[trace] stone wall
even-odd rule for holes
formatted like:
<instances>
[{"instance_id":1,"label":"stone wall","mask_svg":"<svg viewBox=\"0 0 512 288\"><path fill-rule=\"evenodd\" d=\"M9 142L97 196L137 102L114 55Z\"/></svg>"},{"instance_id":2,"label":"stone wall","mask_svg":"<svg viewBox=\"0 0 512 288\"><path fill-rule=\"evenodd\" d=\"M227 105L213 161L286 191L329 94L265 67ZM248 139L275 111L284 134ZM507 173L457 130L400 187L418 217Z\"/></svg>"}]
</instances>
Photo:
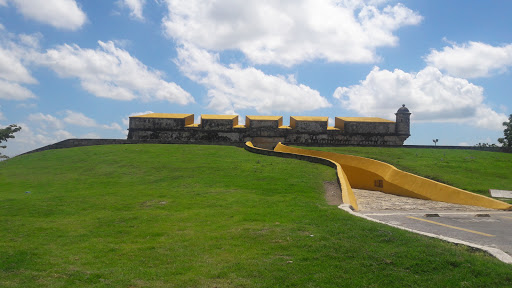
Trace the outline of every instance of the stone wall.
<instances>
[{"instance_id":1,"label":"stone wall","mask_svg":"<svg viewBox=\"0 0 512 288\"><path fill-rule=\"evenodd\" d=\"M169 141L173 143L199 143L203 142L214 143L229 143L240 146L249 140L257 144L264 144L269 150L279 142L294 145L329 146L355 145L378 146L401 146L408 137L407 135L396 135L395 130L395 122L383 119L373 118L378 122L371 122L366 119L362 121L356 121L364 118L354 118L350 121L344 121L343 129L328 126L328 117L306 117L294 116L290 117L290 126L282 126L282 117L274 116L247 116L246 121L247 125L238 125L238 115L203 115L200 125L184 125L163 130L159 119L142 117L134 117L130 119L130 123L128 139L133 140L158 140ZM153 119L156 124L154 130L149 123ZM143 125L137 122L143 120Z\"/></svg>"}]
</instances>

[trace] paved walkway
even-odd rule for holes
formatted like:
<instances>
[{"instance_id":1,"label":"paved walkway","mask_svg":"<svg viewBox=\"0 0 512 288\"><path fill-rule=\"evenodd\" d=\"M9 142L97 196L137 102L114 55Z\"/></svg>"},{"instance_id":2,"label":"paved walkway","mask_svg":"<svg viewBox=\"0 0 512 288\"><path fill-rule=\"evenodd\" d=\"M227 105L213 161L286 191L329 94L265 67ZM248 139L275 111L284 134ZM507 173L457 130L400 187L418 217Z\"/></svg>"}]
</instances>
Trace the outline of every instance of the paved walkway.
<instances>
[{"instance_id":1,"label":"paved walkway","mask_svg":"<svg viewBox=\"0 0 512 288\"><path fill-rule=\"evenodd\" d=\"M440 238L454 242L467 242L476 247L480 246L505 262L512 263L512 211L501 211L471 206L459 205L392 195L380 192L354 189L360 210L353 214L378 221L387 224L438 236Z\"/></svg>"}]
</instances>

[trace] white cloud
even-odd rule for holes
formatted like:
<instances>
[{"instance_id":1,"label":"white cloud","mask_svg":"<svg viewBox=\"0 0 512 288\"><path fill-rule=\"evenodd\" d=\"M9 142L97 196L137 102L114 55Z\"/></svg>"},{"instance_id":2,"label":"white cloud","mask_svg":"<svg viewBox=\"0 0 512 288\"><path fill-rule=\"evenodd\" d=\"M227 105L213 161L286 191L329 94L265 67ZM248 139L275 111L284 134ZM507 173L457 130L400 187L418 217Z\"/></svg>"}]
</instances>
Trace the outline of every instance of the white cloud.
<instances>
[{"instance_id":1,"label":"white cloud","mask_svg":"<svg viewBox=\"0 0 512 288\"><path fill-rule=\"evenodd\" d=\"M80 136L80 138L87 139L99 139L102 137L96 133L90 132L92 133L88 133Z\"/></svg>"},{"instance_id":2,"label":"white cloud","mask_svg":"<svg viewBox=\"0 0 512 288\"><path fill-rule=\"evenodd\" d=\"M127 130L129 126L129 117L134 116L149 114L154 113L153 111L148 111L150 110L143 112L136 112L129 115L121 119L123 125ZM127 133L128 132L124 133L127 134ZM123 131L125 131L124 129Z\"/></svg>"},{"instance_id":3,"label":"white cloud","mask_svg":"<svg viewBox=\"0 0 512 288\"><path fill-rule=\"evenodd\" d=\"M113 130L124 131L124 129L117 123L114 122L109 125L103 124L105 125L101 125L101 128L109 130Z\"/></svg>"},{"instance_id":4,"label":"white cloud","mask_svg":"<svg viewBox=\"0 0 512 288\"><path fill-rule=\"evenodd\" d=\"M461 45L453 44L452 47L444 47L442 51L433 50L424 58L429 65L434 66L456 77L468 78L487 77L491 76L496 73L503 73L507 71L508 67L512 66L512 44L499 47L492 46L481 42L469 42Z\"/></svg>"},{"instance_id":5,"label":"white cloud","mask_svg":"<svg viewBox=\"0 0 512 288\"><path fill-rule=\"evenodd\" d=\"M198 0L166 0L168 7L168 15L163 20L164 29L168 36L176 39L183 43L190 43L200 48L218 51L233 49L242 51L255 64L275 64L290 66L306 61L321 59L331 62L365 63L378 61L375 51L377 47L396 46L398 39L393 33L402 26L418 24L423 17L399 3L393 6L379 7L384 1L375 1L371 2L360 0L343 1L321 0L299 0L275 1L249 0L245 1L229 0L210 1L206 2Z\"/></svg>"},{"instance_id":6,"label":"white cloud","mask_svg":"<svg viewBox=\"0 0 512 288\"><path fill-rule=\"evenodd\" d=\"M36 98L36 97L31 91L24 87L16 83L9 82L4 80L0 79L0 99L7 100L24 100L32 98Z\"/></svg>"},{"instance_id":7,"label":"white cloud","mask_svg":"<svg viewBox=\"0 0 512 288\"><path fill-rule=\"evenodd\" d=\"M1 43L0 49L0 78L12 82L33 84L37 82L31 75L27 68L22 64L22 48L11 42L7 43ZM12 47L1 47L2 46L6 46L8 45Z\"/></svg>"},{"instance_id":8,"label":"white cloud","mask_svg":"<svg viewBox=\"0 0 512 288\"><path fill-rule=\"evenodd\" d=\"M6 120L6 119L2 112L0 110L0 120Z\"/></svg>"},{"instance_id":9,"label":"white cloud","mask_svg":"<svg viewBox=\"0 0 512 288\"><path fill-rule=\"evenodd\" d=\"M42 126L45 130L47 127L56 129L60 129L64 128L64 123L59 119L51 115L47 114L46 115L42 113L34 113L36 114L31 114L28 116L28 120L38 122L40 126Z\"/></svg>"},{"instance_id":10,"label":"white cloud","mask_svg":"<svg viewBox=\"0 0 512 288\"><path fill-rule=\"evenodd\" d=\"M86 14L82 11L75 0L6 0L8 1L3 0L0 4L5 6L6 2L11 2L24 17L43 23L47 24L59 29L70 30L76 30L82 27L85 22L86 22L87 18Z\"/></svg>"},{"instance_id":11,"label":"white cloud","mask_svg":"<svg viewBox=\"0 0 512 288\"><path fill-rule=\"evenodd\" d=\"M130 8L130 16L138 20L144 20L143 13L143 8L145 4L146 0L122 0L119 2L121 6L126 6L129 10Z\"/></svg>"},{"instance_id":12,"label":"white cloud","mask_svg":"<svg viewBox=\"0 0 512 288\"><path fill-rule=\"evenodd\" d=\"M182 72L192 80L204 85L208 88L209 108L224 113L234 113L238 109L254 109L259 113L268 113L272 111L292 111L296 112L316 109L330 106L327 100L316 91L305 85L297 84L293 76L281 77L266 75L262 71L252 67L244 68L234 64L226 66L219 63L219 56L189 45L184 45L178 48L178 55L177 64Z\"/></svg>"},{"instance_id":13,"label":"white cloud","mask_svg":"<svg viewBox=\"0 0 512 288\"><path fill-rule=\"evenodd\" d=\"M96 50L88 49L83 49L77 45L61 45L42 54L35 60L40 64L49 67L61 77L66 78L79 78L82 86L85 90L99 97L109 98L119 100L128 100L139 99L147 101L152 100L162 100L183 105L194 102L193 97L174 82L167 82L162 79L163 73L156 70L151 70L137 59L131 56L127 51L117 48L112 40L106 43L98 41L100 47Z\"/></svg>"},{"instance_id":14,"label":"white cloud","mask_svg":"<svg viewBox=\"0 0 512 288\"><path fill-rule=\"evenodd\" d=\"M21 131L14 134L15 138L9 140L6 144L7 148L1 153L11 157L29 151L51 144L67 139L71 138L75 138L70 132L61 129L57 130L48 130L37 128L35 130L25 123L20 123L19 126L22 127Z\"/></svg>"},{"instance_id":15,"label":"white cloud","mask_svg":"<svg viewBox=\"0 0 512 288\"><path fill-rule=\"evenodd\" d=\"M40 34L28 35L24 34L16 35L9 33L3 29L0 29L0 99L7 100L24 100L37 97L28 89L20 84L34 84L39 83L32 76L26 66L27 59L31 57L38 45Z\"/></svg>"},{"instance_id":16,"label":"white cloud","mask_svg":"<svg viewBox=\"0 0 512 288\"><path fill-rule=\"evenodd\" d=\"M7 144L7 148L4 154L12 156L67 139L76 138L73 132L80 133L82 138L100 138L97 130L114 130L126 134L124 129L118 124L114 122L109 125L105 124L100 124L95 120L83 114L83 113L70 110L57 113L61 117L57 117L49 114L37 113L30 114L26 119L27 121L19 124L23 129L14 135L16 139L11 139Z\"/></svg>"},{"instance_id":17,"label":"white cloud","mask_svg":"<svg viewBox=\"0 0 512 288\"><path fill-rule=\"evenodd\" d=\"M66 112L65 110L66 116L63 120L65 122L69 124L70 124L83 127L97 127L98 125L95 120L86 116L82 113L69 110L67 110Z\"/></svg>"},{"instance_id":18,"label":"white cloud","mask_svg":"<svg viewBox=\"0 0 512 288\"><path fill-rule=\"evenodd\" d=\"M366 116L378 116L394 120L394 115L389 112L395 112L400 105L405 103L412 113L412 117L416 121L443 122L451 122L466 123L478 127L496 130L501 130L501 123L507 118L503 113L498 113L483 103L483 88L470 83L464 79L443 75L437 68L427 67L417 73L407 73L397 68L393 71L383 70L375 67L360 84L348 87L338 87L333 96L340 100L342 106Z\"/></svg>"}]
</instances>

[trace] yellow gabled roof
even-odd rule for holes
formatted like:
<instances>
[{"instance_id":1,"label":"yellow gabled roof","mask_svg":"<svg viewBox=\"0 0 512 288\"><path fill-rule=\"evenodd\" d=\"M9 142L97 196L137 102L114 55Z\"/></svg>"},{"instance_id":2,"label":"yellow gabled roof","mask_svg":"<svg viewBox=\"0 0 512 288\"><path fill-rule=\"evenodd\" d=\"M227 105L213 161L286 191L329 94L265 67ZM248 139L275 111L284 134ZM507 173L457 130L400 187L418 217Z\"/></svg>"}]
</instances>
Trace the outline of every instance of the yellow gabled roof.
<instances>
[{"instance_id":1,"label":"yellow gabled roof","mask_svg":"<svg viewBox=\"0 0 512 288\"><path fill-rule=\"evenodd\" d=\"M393 121L381 118L375 117L335 117L344 121L357 122L395 122Z\"/></svg>"},{"instance_id":2,"label":"yellow gabled roof","mask_svg":"<svg viewBox=\"0 0 512 288\"><path fill-rule=\"evenodd\" d=\"M201 117L202 119L213 120L232 120L239 117L237 116L239 115L216 115L202 114Z\"/></svg>"},{"instance_id":3,"label":"yellow gabled roof","mask_svg":"<svg viewBox=\"0 0 512 288\"><path fill-rule=\"evenodd\" d=\"M265 120L274 121L282 119L282 116L245 116L251 120Z\"/></svg>"},{"instance_id":4,"label":"yellow gabled roof","mask_svg":"<svg viewBox=\"0 0 512 288\"><path fill-rule=\"evenodd\" d=\"M291 118L295 119L297 121L328 121L328 117L324 117L306 116L291 116Z\"/></svg>"},{"instance_id":5,"label":"yellow gabled roof","mask_svg":"<svg viewBox=\"0 0 512 288\"><path fill-rule=\"evenodd\" d=\"M192 118L194 114L190 114L170 113L149 113L151 114L147 114L134 116L129 117L131 118L135 117L136 118L170 118L177 119L186 118L192 116Z\"/></svg>"}]
</instances>

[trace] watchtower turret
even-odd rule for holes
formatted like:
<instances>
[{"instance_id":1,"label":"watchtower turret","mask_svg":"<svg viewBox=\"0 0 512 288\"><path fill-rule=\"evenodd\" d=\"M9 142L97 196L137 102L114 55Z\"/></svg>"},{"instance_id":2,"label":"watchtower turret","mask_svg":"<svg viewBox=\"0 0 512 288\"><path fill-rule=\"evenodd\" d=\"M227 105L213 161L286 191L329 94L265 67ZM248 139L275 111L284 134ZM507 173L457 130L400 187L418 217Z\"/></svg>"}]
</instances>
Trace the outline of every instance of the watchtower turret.
<instances>
[{"instance_id":1,"label":"watchtower turret","mask_svg":"<svg viewBox=\"0 0 512 288\"><path fill-rule=\"evenodd\" d=\"M404 103L398 110L396 114L395 112L396 118L396 127L395 125L396 133L397 135L410 136L410 116L411 114L408 108L405 107Z\"/></svg>"}]
</instances>

